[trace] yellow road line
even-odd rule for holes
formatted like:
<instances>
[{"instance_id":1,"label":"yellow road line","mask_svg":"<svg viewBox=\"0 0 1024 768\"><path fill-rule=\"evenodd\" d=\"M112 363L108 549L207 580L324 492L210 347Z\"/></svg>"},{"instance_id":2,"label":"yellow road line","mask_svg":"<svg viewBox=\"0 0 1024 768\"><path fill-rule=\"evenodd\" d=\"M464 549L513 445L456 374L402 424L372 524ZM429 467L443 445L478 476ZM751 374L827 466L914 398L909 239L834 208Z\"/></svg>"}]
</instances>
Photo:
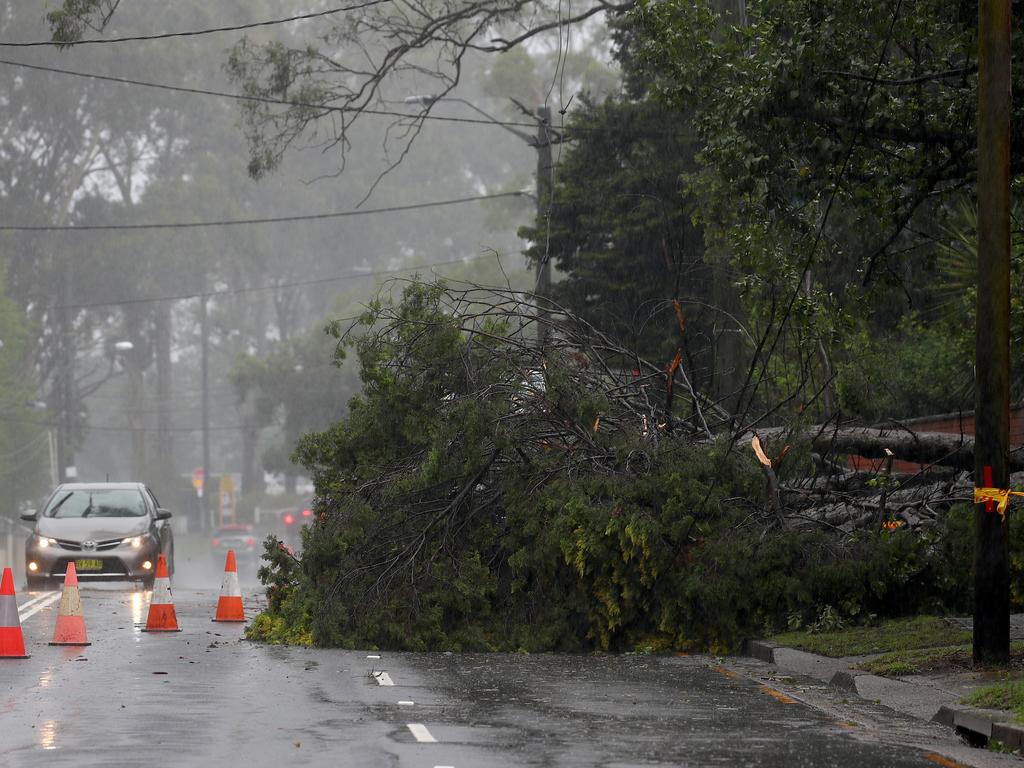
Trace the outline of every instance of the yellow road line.
<instances>
[{"instance_id":1,"label":"yellow road line","mask_svg":"<svg viewBox=\"0 0 1024 768\"><path fill-rule=\"evenodd\" d=\"M798 704L797 700L781 692L766 686L761 686L761 692L771 697L784 704Z\"/></svg>"},{"instance_id":2,"label":"yellow road line","mask_svg":"<svg viewBox=\"0 0 1024 768\"><path fill-rule=\"evenodd\" d=\"M944 768L968 768L960 763L935 753L926 753L924 756L926 760L941 766Z\"/></svg>"}]
</instances>

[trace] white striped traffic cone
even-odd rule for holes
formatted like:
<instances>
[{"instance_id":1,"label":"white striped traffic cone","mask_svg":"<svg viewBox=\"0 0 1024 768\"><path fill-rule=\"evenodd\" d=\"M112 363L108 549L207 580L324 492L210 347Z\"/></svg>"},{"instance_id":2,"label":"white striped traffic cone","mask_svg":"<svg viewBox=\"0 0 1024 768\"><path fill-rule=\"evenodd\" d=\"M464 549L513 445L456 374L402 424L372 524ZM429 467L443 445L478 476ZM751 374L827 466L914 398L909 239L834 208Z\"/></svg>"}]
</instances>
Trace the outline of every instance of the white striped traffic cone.
<instances>
[{"instance_id":1,"label":"white striped traffic cone","mask_svg":"<svg viewBox=\"0 0 1024 768\"><path fill-rule=\"evenodd\" d=\"M87 639L86 630L80 595L76 569L73 561L69 561L67 567L54 635L50 645L56 645L87 646L91 644Z\"/></svg>"},{"instance_id":2,"label":"white striped traffic cone","mask_svg":"<svg viewBox=\"0 0 1024 768\"><path fill-rule=\"evenodd\" d=\"M234 550L228 550L221 590L214 621L225 622L244 622L245 618L236 565Z\"/></svg>"},{"instance_id":3,"label":"white striped traffic cone","mask_svg":"<svg viewBox=\"0 0 1024 768\"><path fill-rule=\"evenodd\" d=\"M4 569L0 583L0 658L26 659L30 657L26 653L14 586L13 571L9 567Z\"/></svg>"},{"instance_id":4,"label":"white striped traffic cone","mask_svg":"<svg viewBox=\"0 0 1024 768\"><path fill-rule=\"evenodd\" d=\"M157 566L146 627L141 631L150 632L176 632L181 631L178 626L175 609L173 602L167 566L165 556L161 553L158 558Z\"/></svg>"}]
</instances>

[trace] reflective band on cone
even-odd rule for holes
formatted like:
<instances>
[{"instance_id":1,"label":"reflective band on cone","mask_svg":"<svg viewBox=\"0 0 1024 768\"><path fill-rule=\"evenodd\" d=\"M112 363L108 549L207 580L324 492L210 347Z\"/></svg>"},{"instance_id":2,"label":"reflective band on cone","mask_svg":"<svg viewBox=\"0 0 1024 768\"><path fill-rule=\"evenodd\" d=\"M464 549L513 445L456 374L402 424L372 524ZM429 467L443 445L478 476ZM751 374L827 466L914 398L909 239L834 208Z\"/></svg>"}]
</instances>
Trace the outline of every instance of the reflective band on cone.
<instances>
[{"instance_id":1,"label":"reflective band on cone","mask_svg":"<svg viewBox=\"0 0 1024 768\"><path fill-rule=\"evenodd\" d=\"M8 567L4 569L0 585L0 658L27 659L21 626L14 586L14 581L12 569Z\"/></svg>"},{"instance_id":2,"label":"reflective band on cone","mask_svg":"<svg viewBox=\"0 0 1024 768\"><path fill-rule=\"evenodd\" d=\"M167 566L165 557L161 552L159 556L146 626L142 631L149 632L179 632L172 596Z\"/></svg>"},{"instance_id":3,"label":"reflective band on cone","mask_svg":"<svg viewBox=\"0 0 1024 768\"><path fill-rule=\"evenodd\" d=\"M73 646L87 646L91 644L87 639L86 630L81 602L76 570L73 560L68 562L54 635L50 645Z\"/></svg>"},{"instance_id":4,"label":"reflective band on cone","mask_svg":"<svg viewBox=\"0 0 1024 768\"><path fill-rule=\"evenodd\" d=\"M238 578L234 550L228 550L221 590L214 621L225 622L244 622L245 620L242 598Z\"/></svg>"}]
</instances>

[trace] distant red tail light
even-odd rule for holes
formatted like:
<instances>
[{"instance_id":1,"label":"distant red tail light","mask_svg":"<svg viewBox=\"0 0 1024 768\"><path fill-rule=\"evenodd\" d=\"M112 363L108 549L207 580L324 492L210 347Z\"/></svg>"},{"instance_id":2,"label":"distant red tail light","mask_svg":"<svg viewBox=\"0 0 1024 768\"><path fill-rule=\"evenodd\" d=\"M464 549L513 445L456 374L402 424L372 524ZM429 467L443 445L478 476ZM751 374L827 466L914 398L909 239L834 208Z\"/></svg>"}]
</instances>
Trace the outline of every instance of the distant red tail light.
<instances>
[{"instance_id":1,"label":"distant red tail light","mask_svg":"<svg viewBox=\"0 0 1024 768\"><path fill-rule=\"evenodd\" d=\"M304 509L302 513L303 517L311 517L314 515L313 514L312 510L308 509Z\"/></svg>"},{"instance_id":2,"label":"distant red tail light","mask_svg":"<svg viewBox=\"0 0 1024 768\"><path fill-rule=\"evenodd\" d=\"M284 524L289 526L295 524L295 517L290 513L286 513L283 517Z\"/></svg>"},{"instance_id":3,"label":"distant red tail light","mask_svg":"<svg viewBox=\"0 0 1024 768\"><path fill-rule=\"evenodd\" d=\"M246 539L246 542L247 546L254 546L255 542L254 537L250 537Z\"/></svg>"},{"instance_id":4,"label":"distant red tail light","mask_svg":"<svg viewBox=\"0 0 1024 768\"><path fill-rule=\"evenodd\" d=\"M211 542L212 546L216 548L220 546L220 541L218 538L214 538Z\"/></svg>"}]
</instances>

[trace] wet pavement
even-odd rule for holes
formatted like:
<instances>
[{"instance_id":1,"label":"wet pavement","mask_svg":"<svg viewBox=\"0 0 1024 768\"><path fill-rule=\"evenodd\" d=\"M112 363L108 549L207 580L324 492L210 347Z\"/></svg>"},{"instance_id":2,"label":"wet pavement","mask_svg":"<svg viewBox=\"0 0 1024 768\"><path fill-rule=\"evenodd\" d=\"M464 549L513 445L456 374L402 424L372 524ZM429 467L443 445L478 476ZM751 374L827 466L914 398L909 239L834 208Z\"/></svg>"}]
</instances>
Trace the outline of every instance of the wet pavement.
<instances>
[{"instance_id":1,"label":"wet pavement","mask_svg":"<svg viewBox=\"0 0 1024 768\"><path fill-rule=\"evenodd\" d=\"M139 631L146 618L148 594L117 585L81 588L91 647L49 648L58 606L47 596L22 610L30 660L0 660L0 766L285 766L350 766L362 768L483 768L513 766L652 768L659 766L861 766L1010 765L1014 758L967 748L947 729L905 718L864 701L844 702L832 691L797 680L760 680L758 663L693 656L575 656L553 655L403 654L268 647L243 641L241 626L211 623L220 580L210 567L210 574L182 574L173 592L182 633L152 636ZM244 591L248 616L259 607L251 583ZM19 592L18 603L23 606L44 593ZM216 579L208 588L196 588L207 578Z\"/></svg>"}]
</instances>

